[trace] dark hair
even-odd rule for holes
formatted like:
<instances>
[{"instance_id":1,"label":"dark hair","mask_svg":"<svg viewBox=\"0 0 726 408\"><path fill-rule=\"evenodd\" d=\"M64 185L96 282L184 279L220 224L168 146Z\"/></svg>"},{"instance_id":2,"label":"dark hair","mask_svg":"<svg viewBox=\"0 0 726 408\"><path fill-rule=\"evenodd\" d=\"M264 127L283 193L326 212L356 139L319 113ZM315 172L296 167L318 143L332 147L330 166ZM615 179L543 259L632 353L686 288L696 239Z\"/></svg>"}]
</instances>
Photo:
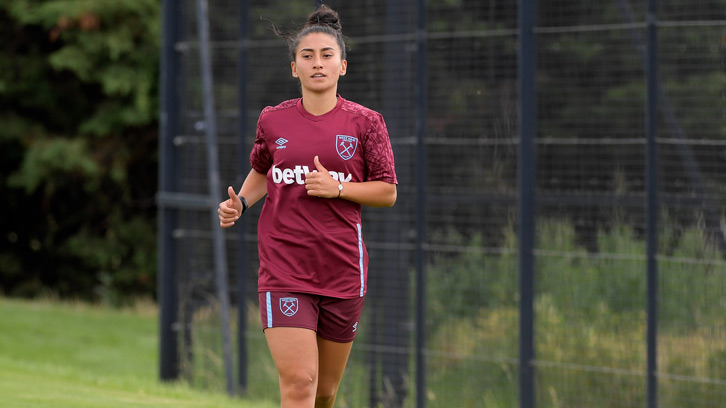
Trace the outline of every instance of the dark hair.
<instances>
[{"instance_id":1,"label":"dark hair","mask_svg":"<svg viewBox=\"0 0 726 408\"><path fill-rule=\"evenodd\" d=\"M290 59L294 62L297 48L301 39L311 33L325 33L334 36L341 51L341 59L346 59L346 48L338 13L322 3L318 9L311 13L308 17L307 22L299 32L291 34L283 34L275 29L277 35L286 39L288 43Z\"/></svg>"}]
</instances>

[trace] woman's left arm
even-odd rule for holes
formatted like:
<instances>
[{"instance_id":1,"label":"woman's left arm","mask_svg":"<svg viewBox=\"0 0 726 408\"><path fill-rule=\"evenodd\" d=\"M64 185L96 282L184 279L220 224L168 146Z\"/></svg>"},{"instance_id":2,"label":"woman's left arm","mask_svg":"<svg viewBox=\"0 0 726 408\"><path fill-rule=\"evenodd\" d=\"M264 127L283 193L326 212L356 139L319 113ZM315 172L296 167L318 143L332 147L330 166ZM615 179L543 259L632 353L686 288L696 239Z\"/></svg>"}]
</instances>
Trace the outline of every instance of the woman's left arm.
<instances>
[{"instance_id":1,"label":"woman's left arm","mask_svg":"<svg viewBox=\"0 0 726 408\"><path fill-rule=\"evenodd\" d=\"M397 189L396 185L380 181L368 181L366 182L344 182L340 183L343 187L340 193L340 198L355 202L364 205L374 207L390 207L395 204L397 197ZM333 180L336 184L334 189L338 190L338 183Z\"/></svg>"},{"instance_id":2,"label":"woman's left arm","mask_svg":"<svg viewBox=\"0 0 726 408\"><path fill-rule=\"evenodd\" d=\"M317 156L313 160L318 171L306 174L305 186L308 195L326 198L342 198L363 205L374 207L390 207L395 204L397 197L397 188L395 184L379 181L351 182L339 182L332 178L327 170L321 165Z\"/></svg>"}]
</instances>

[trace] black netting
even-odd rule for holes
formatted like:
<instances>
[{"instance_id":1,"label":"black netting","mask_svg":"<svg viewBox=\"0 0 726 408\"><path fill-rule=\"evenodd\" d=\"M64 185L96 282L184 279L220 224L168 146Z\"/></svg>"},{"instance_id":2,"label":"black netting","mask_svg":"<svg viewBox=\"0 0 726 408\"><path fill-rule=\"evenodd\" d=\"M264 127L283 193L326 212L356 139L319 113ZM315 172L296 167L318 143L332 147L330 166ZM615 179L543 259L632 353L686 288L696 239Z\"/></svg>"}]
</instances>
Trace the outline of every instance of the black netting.
<instances>
[{"instance_id":1,"label":"black netting","mask_svg":"<svg viewBox=\"0 0 726 408\"><path fill-rule=\"evenodd\" d=\"M327 1L340 14L348 43L348 74L339 81L341 95L384 114L396 158L399 199L393 209L364 209L364 235L370 255L369 291L361 327L335 406L415 406L416 386L424 386L427 407L513 407L519 402L518 162L519 132L517 1L426 1L425 65L419 64L417 0ZM598 1L539 1L535 32L537 105L536 158L536 186L535 294L536 402L538 407L638 407L646 405L647 192L646 65L647 1L624 0ZM726 400L726 238L726 1L661 0L657 9L659 106L657 135L658 247L658 402L661 407L718 407ZM299 96L284 40L273 35L272 22L283 32L299 28L316 3L311 0L209 2L221 183L238 187L245 176L258 113L266 106ZM178 268L179 320L177 328L184 377L201 386L223 390L225 385L209 211L179 210L174 231ZM245 215L244 233L226 232L234 327L239 309L245 313L244 339L247 343L247 396L277 399L277 375L260 329L256 290L258 205ZM177 191L205 195L208 190L195 0L183 2L182 39L174 46L180 58L178 85L181 107L175 144ZM420 206L426 208L423 259L425 267L425 385L415 383L415 359L417 232ZM419 117L420 74L425 71L426 117ZM425 169L419 164L418 124L424 125ZM417 201L418 180L424 178L425 200ZM240 51L246 51L247 65L240 70ZM241 7L247 7L247 21L240 21Z\"/></svg>"}]
</instances>

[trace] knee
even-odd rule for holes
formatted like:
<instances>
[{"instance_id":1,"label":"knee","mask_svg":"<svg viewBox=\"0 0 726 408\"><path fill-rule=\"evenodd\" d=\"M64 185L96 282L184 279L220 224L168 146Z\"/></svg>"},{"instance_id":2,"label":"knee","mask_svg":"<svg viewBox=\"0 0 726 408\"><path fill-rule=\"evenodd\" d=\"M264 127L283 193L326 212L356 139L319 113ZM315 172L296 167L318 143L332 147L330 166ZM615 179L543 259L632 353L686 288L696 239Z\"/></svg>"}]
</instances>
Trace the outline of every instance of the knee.
<instances>
[{"instance_id":1,"label":"knee","mask_svg":"<svg viewBox=\"0 0 726 408\"><path fill-rule=\"evenodd\" d=\"M331 395L321 395L319 390L316 396L315 401L316 407L332 407L335 401L336 397L335 392Z\"/></svg>"},{"instance_id":2,"label":"knee","mask_svg":"<svg viewBox=\"0 0 726 408\"><path fill-rule=\"evenodd\" d=\"M297 371L286 373L280 376L281 387L284 394L294 400L303 400L311 398L314 393L315 388L316 378L314 373L306 370L297 370Z\"/></svg>"},{"instance_id":3,"label":"knee","mask_svg":"<svg viewBox=\"0 0 726 408\"><path fill-rule=\"evenodd\" d=\"M337 391L337 386L331 386L327 387L319 385L316 394L316 407L332 407L336 399Z\"/></svg>"}]
</instances>

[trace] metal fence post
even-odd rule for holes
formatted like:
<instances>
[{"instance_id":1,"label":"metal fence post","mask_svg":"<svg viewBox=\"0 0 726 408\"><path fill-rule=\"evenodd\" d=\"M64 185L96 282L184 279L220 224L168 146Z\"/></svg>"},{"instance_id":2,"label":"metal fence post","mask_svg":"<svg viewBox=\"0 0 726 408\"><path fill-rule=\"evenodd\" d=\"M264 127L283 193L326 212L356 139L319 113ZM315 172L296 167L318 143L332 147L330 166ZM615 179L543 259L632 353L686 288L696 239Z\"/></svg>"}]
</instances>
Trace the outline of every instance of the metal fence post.
<instances>
[{"instance_id":1,"label":"metal fence post","mask_svg":"<svg viewBox=\"0 0 726 408\"><path fill-rule=\"evenodd\" d=\"M210 46L208 7L206 0L197 0L197 18L200 49L200 66L201 72L206 140L207 160L207 173L209 184L209 210L213 239L213 248L216 283L220 312L220 320L222 335L223 356L226 380L227 390L230 395L234 395L234 389L232 369L232 360L229 305L229 287L227 279L226 245L224 236L219 224L215 198L221 192L218 165L218 151L216 141L216 123L214 102L212 64Z\"/></svg>"},{"instance_id":2,"label":"metal fence post","mask_svg":"<svg viewBox=\"0 0 726 408\"><path fill-rule=\"evenodd\" d=\"M536 135L536 96L535 79L536 75L534 30L536 19L536 0L518 0L519 47L518 54L519 110L518 192L518 218L520 307L519 360L520 408L534 408L535 401L534 361L535 357L534 336L534 256L535 214L535 147L534 143Z\"/></svg>"},{"instance_id":3,"label":"metal fence post","mask_svg":"<svg viewBox=\"0 0 726 408\"><path fill-rule=\"evenodd\" d=\"M410 300L412 279L408 270L411 254L403 251L387 251L387 261L384 271L388 277L386 284L382 286L380 307L385 318L381 320L383 342L391 348L377 353L380 359L382 390L379 401L386 408L401 408L413 384L406 381L410 372L411 360L408 355L399 351L411 346L411 330L410 323L413 305ZM385 118L392 143L410 132L411 127L404 118L412 116L416 104L410 84L414 81L414 51L409 47L412 41L404 37L413 30L413 22L408 17L409 8L408 3L397 0L387 0L384 5L385 14L383 21L385 35L393 37L400 36L398 40L386 42L382 47L383 58L388 64L388 68L382 71L382 113ZM382 232L388 237L396 236L403 228L401 213L403 209L403 203L401 199L393 208L386 210L383 216L386 221ZM405 179L413 157L400 156L396 158L397 175L399 180Z\"/></svg>"},{"instance_id":4,"label":"metal fence post","mask_svg":"<svg viewBox=\"0 0 726 408\"><path fill-rule=\"evenodd\" d=\"M176 159L173 141L178 132L179 110L176 82L178 74L178 57L175 46L179 38L180 6L175 0L164 0L162 5L163 35L161 55L161 65L160 94L161 104L159 150L159 192L175 191L176 187ZM157 267L160 314L159 330L160 338L159 363L161 380L173 380L178 378L180 372L178 350L178 338L174 329L178 316L178 296L176 288L176 247L172 235L176 221L176 210L164 205L158 204L158 262Z\"/></svg>"},{"instance_id":5,"label":"metal fence post","mask_svg":"<svg viewBox=\"0 0 726 408\"><path fill-rule=\"evenodd\" d=\"M647 340L647 407L656 408L658 399L657 378L657 312L658 290L657 249L658 195L657 171L658 163L657 143L658 99L658 78L657 21L657 0L648 0L647 18L646 74L647 105L646 110L646 152L647 238Z\"/></svg>"},{"instance_id":6,"label":"metal fence post","mask_svg":"<svg viewBox=\"0 0 726 408\"><path fill-rule=\"evenodd\" d=\"M246 293L247 289L246 275L247 265L247 245L245 239L247 224L243 217L242 222L238 223L238 231L239 243L236 248L238 252L237 275L237 341L238 363L238 385L240 394L245 394L247 387L248 356L246 335L247 323ZM247 146L245 142L248 125L247 85L248 41L249 37L248 28L249 0L240 0L238 5L239 9L239 41L238 68L239 106L238 110L239 114L239 150L240 155L239 166L239 186L243 182L249 170L248 161L244 159L247 151Z\"/></svg>"},{"instance_id":7,"label":"metal fence post","mask_svg":"<svg viewBox=\"0 0 726 408\"><path fill-rule=\"evenodd\" d=\"M416 369L416 402L418 408L425 408L426 398L425 355L424 357L426 317L425 309L426 289L425 259L426 213L426 149L425 145L427 109L427 88L426 31L427 27L426 0L418 0L417 43L417 133L416 200L417 204L416 221L417 225L416 258L416 331L415 353Z\"/></svg>"}]
</instances>

